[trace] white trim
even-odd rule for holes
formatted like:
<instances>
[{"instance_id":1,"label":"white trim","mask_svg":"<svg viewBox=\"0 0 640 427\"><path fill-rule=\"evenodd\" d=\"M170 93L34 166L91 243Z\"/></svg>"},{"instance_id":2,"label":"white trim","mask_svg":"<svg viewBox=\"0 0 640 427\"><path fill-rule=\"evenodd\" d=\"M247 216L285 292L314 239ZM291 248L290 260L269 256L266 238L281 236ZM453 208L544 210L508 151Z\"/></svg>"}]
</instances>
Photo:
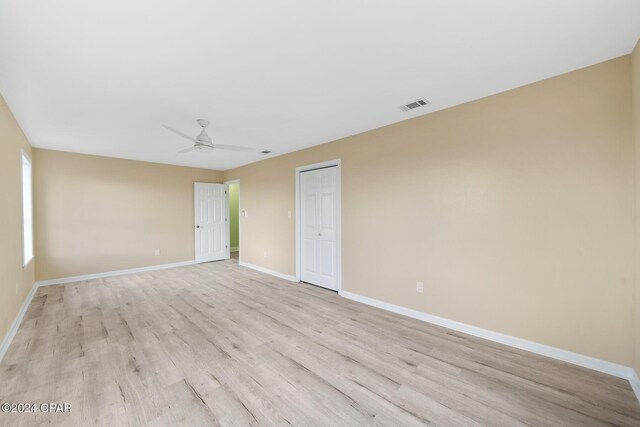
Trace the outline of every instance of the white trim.
<instances>
[{"instance_id":1,"label":"white trim","mask_svg":"<svg viewBox=\"0 0 640 427\"><path fill-rule=\"evenodd\" d=\"M492 331L418 311L385 302L346 291L340 291L339 295L348 299L419 320L506 345L580 366L628 380L640 402L640 382L633 368L550 346Z\"/></svg>"},{"instance_id":2,"label":"white trim","mask_svg":"<svg viewBox=\"0 0 640 427\"><path fill-rule=\"evenodd\" d=\"M631 368L628 368L632 370L629 380L632 390L633 390L638 401L640 401L640 380L635 370Z\"/></svg>"},{"instance_id":3,"label":"white trim","mask_svg":"<svg viewBox=\"0 0 640 427\"><path fill-rule=\"evenodd\" d=\"M227 201L227 218L229 218L228 222L227 231L228 241L230 246L230 210L230 199L229 184L239 184L238 199L238 244L240 243L241 229L241 220L240 222L241 215L240 202L241 194L241 190L240 179L236 179L223 182L227 185L228 196ZM230 251L229 255L227 259L230 259L230 252L239 252L239 247L230 247Z\"/></svg>"},{"instance_id":4,"label":"white trim","mask_svg":"<svg viewBox=\"0 0 640 427\"><path fill-rule=\"evenodd\" d=\"M327 161L298 167L295 170L295 180L296 236L296 270L295 281L299 282L301 278L301 213L300 190L300 176L301 172L335 166L337 167L337 186L336 190L337 196L337 208L338 212L337 221L337 248L336 252L337 262L336 267L337 291L340 292L342 288L342 229L341 218L342 216L341 203L342 198L341 193L341 159Z\"/></svg>"},{"instance_id":5,"label":"white trim","mask_svg":"<svg viewBox=\"0 0 640 427\"><path fill-rule=\"evenodd\" d=\"M230 242L230 197L229 184L224 183L225 187L225 193L226 215L226 219L225 221L227 225L225 232L226 232L225 246L226 252L225 256L225 260L229 260L231 258L230 253L231 253Z\"/></svg>"},{"instance_id":6,"label":"white trim","mask_svg":"<svg viewBox=\"0 0 640 427\"><path fill-rule=\"evenodd\" d=\"M113 271L66 277L62 278L38 281L34 285L41 286L45 286L69 283L108 277L152 271L172 268L186 266L195 264L194 260L180 262L157 265Z\"/></svg>"},{"instance_id":7,"label":"white trim","mask_svg":"<svg viewBox=\"0 0 640 427\"><path fill-rule=\"evenodd\" d=\"M240 261L238 265L248 268L267 274L286 280L294 282L299 282L296 277L265 268L263 267Z\"/></svg>"},{"instance_id":8,"label":"white trim","mask_svg":"<svg viewBox=\"0 0 640 427\"><path fill-rule=\"evenodd\" d=\"M20 163L21 185L20 189L21 199L21 224L22 246L22 251L23 269L28 267L34 258L35 249L34 238L34 217L33 200L34 196L33 185L33 163L31 158L25 150L21 148ZM24 162L25 158L29 166L31 188L30 190L31 204L31 255L29 259L25 261L25 229L24 225L25 221L24 202Z\"/></svg>"},{"instance_id":9,"label":"white trim","mask_svg":"<svg viewBox=\"0 0 640 427\"><path fill-rule=\"evenodd\" d=\"M37 290L38 286L35 282L30 291L26 297L14 321L0 344L0 363L5 355L15 335L16 334L29 306Z\"/></svg>"}]
</instances>

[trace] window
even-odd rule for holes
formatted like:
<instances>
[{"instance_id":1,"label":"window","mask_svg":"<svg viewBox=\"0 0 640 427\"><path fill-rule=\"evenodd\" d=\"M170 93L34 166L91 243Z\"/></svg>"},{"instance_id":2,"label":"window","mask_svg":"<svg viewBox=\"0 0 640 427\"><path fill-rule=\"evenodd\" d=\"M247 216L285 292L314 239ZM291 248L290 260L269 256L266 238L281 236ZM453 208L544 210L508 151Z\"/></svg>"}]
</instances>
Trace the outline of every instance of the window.
<instances>
[{"instance_id":1,"label":"window","mask_svg":"<svg viewBox=\"0 0 640 427\"><path fill-rule=\"evenodd\" d=\"M23 233L23 265L26 266L33 258L33 220L32 197L32 163L28 156L23 151L22 156L22 193Z\"/></svg>"}]
</instances>

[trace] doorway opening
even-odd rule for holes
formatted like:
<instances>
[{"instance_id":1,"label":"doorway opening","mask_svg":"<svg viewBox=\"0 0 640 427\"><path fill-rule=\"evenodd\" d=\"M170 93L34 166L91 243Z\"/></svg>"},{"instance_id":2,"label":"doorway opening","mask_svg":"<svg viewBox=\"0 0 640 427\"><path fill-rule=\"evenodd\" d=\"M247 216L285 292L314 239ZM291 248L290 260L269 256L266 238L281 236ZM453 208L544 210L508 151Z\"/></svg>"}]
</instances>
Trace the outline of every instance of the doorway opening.
<instances>
[{"instance_id":1,"label":"doorway opening","mask_svg":"<svg viewBox=\"0 0 640 427\"><path fill-rule=\"evenodd\" d=\"M240 181L238 180L227 182L229 193L229 234L230 258L236 262L239 262L240 254Z\"/></svg>"}]
</instances>

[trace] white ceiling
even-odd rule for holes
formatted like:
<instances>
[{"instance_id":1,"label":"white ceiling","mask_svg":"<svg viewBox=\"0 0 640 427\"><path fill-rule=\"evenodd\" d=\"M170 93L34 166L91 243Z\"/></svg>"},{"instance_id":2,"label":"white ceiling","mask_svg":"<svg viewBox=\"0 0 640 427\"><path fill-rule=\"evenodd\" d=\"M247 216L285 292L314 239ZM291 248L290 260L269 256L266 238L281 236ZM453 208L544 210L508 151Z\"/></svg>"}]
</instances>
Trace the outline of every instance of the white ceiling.
<instances>
[{"instance_id":1,"label":"white ceiling","mask_svg":"<svg viewBox=\"0 0 640 427\"><path fill-rule=\"evenodd\" d=\"M223 1L201 0L62 0L58 1L4 0L0 1L0 90L32 144L37 147L222 170L263 159L264 155L222 151L176 154L190 143L162 127L167 125L197 136L196 117L213 121L208 130L215 143L236 144L271 150L277 155L344 137L479 98L629 53L640 36L640 1L634 0L357 0L231 0ZM431 100L431 106L404 114L397 107L421 97Z\"/></svg>"}]
</instances>

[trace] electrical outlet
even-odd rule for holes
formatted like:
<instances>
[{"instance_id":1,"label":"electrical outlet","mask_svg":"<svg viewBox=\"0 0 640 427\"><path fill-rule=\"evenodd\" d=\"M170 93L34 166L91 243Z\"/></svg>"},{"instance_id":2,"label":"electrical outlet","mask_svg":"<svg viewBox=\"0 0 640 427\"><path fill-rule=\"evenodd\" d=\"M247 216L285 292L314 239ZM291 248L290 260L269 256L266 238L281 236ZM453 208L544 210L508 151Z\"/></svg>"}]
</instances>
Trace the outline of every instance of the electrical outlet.
<instances>
[{"instance_id":1,"label":"electrical outlet","mask_svg":"<svg viewBox=\"0 0 640 427\"><path fill-rule=\"evenodd\" d=\"M155 249L155 255L158 256L159 256L161 252L160 249Z\"/></svg>"},{"instance_id":2,"label":"electrical outlet","mask_svg":"<svg viewBox=\"0 0 640 427\"><path fill-rule=\"evenodd\" d=\"M291 219L292 217L292 213L289 209L288 214L288 219Z\"/></svg>"},{"instance_id":3,"label":"electrical outlet","mask_svg":"<svg viewBox=\"0 0 640 427\"><path fill-rule=\"evenodd\" d=\"M264 251L264 258L267 258L267 253L268 255L267 251Z\"/></svg>"},{"instance_id":4,"label":"electrical outlet","mask_svg":"<svg viewBox=\"0 0 640 427\"><path fill-rule=\"evenodd\" d=\"M416 292L421 293L423 293L424 289L424 283L422 282L417 282L416 287Z\"/></svg>"}]
</instances>

